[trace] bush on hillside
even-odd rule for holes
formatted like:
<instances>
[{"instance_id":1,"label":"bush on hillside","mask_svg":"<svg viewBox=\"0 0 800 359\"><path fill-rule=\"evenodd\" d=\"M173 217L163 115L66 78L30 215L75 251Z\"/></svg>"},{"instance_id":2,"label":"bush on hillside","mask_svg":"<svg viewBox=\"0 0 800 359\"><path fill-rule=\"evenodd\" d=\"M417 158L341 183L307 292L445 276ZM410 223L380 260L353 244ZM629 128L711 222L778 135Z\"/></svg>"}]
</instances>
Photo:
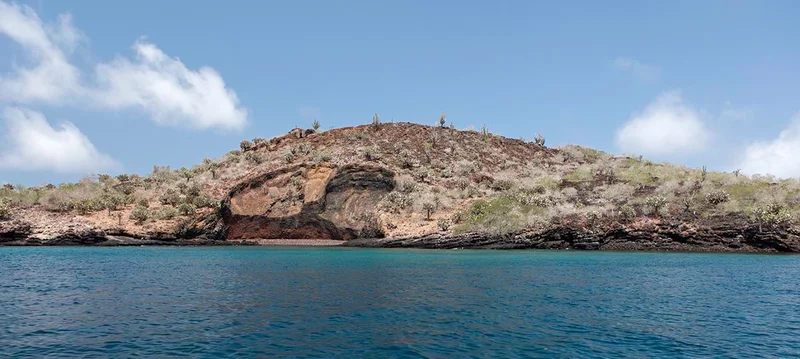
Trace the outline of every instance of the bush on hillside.
<instances>
[{"instance_id":1,"label":"bush on hillside","mask_svg":"<svg viewBox=\"0 0 800 359\"><path fill-rule=\"evenodd\" d=\"M254 144L251 142L247 140L244 140L240 142L240 148L242 152L246 152L251 150L254 148Z\"/></svg>"},{"instance_id":2,"label":"bush on hillside","mask_svg":"<svg viewBox=\"0 0 800 359\"><path fill-rule=\"evenodd\" d=\"M183 203L178 204L177 209L180 214L184 216L190 216L195 214L196 210L195 204L184 202Z\"/></svg>"},{"instance_id":3,"label":"bush on hillside","mask_svg":"<svg viewBox=\"0 0 800 359\"><path fill-rule=\"evenodd\" d=\"M440 230L441 231L445 232L449 230L452 227L453 223L450 219L442 218L441 218L437 220L437 226Z\"/></svg>"},{"instance_id":4,"label":"bush on hillside","mask_svg":"<svg viewBox=\"0 0 800 359\"><path fill-rule=\"evenodd\" d=\"M714 190L705 195L706 201L711 205L715 206L728 201L730 199L730 195L726 191L722 190Z\"/></svg>"},{"instance_id":5,"label":"bush on hillside","mask_svg":"<svg viewBox=\"0 0 800 359\"><path fill-rule=\"evenodd\" d=\"M4 220L9 218L11 215L11 200L7 198L0 198L0 220Z\"/></svg>"},{"instance_id":6,"label":"bush on hillside","mask_svg":"<svg viewBox=\"0 0 800 359\"><path fill-rule=\"evenodd\" d=\"M150 217L150 212L148 208L141 206L137 206L130 212L130 217L136 224L141 225L147 221Z\"/></svg>"}]
</instances>

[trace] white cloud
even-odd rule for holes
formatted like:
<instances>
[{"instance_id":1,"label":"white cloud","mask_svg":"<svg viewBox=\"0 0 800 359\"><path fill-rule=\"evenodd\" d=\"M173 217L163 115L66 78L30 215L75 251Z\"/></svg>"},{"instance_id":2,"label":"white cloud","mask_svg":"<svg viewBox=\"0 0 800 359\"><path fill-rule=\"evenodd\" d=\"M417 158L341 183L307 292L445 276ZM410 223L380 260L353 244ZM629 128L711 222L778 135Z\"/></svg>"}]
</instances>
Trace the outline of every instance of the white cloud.
<instances>
[{"instance_id":1,"label":"white cloud","mask_svg":"<svg viewBox=\"0 0 800 359\"><path fill-rule=\"evenodd\" d=\"M19 170L46 170L63 173L84 173L115 169L119 167L118 163L110 157L99 152L89 140L79 129L69 122L62 123L58 128L52 127L41 113L26 109L13 107L4 108L3 115L6 126L5 140L0 157L0 168Z\"/></svg>"},{"instance_id":2,"label":"white cloud","mask_svg":"<svg viewBox=\"0 0 800 359\"><path fill-rule=\"evenodd\" d=\"M151 114L156 121L167 124L185 123L197 128L203 129L213 127L232 129L242 128L246 124L247 110L238 106L239 101L234 91L227 88L221 76L213 68L203 67L196 71L189 70L179 59L169 57L156 46L139 40L133 47L138 57L135 61L123 58L119 58L109 63L96 65L95 72L98 87L93 97L98 100L101 105L114 109L137 107Z\"/></svg>"},{"instance_id":3,"label":"white cloud","mask_svg":"<svg viewBox=\"0 0 800 359\"><path fill-rule=\"evenodd\" d=\"M636 60L624 57L618 57L613 63L616 68L621 71L629 72L641 80L648 81L656 81L660 76L660 69L658 66L648 65L640 62Z\"/></svg>"},{"instance_id":4,"label":"white cloud","mask_svg":"<svg viewBox=\"0 0 800 359\"><path fill-rule=\"evenodd\" d=\"M237 129L243 128L247 120L247 110L240 106L236 93L227 87L221 76L212 68L204 66L195 71L188 68L177 58L170 57L154 45L141 40L132 46L137 56L133 60L121 57L107 63L96 64L91 82L82 81L81 71L69 61L68 55L86 37L73 26L70 15L61 15L56 24L44 24L31 7L5 3L0 0L0 32L21 46L30 59L28 66L14 66L11 74L0 77L0 100L22 103L48 103L60 105L67 104L106 110L120 110L136 108L150 114L155 121L162 124L181 125L202 129L210 128Z\"/></svg>"},{"instance_id":5,"label":"white cloud","mask_svg":"<svg viewBox=\"0 0 800 359\"><path fill-rule=\"evenodd\" d=\"M704 149L710 137L709 133L702 121L699 113L683 101L680 92L667 92L662 94L647 106L641 113L633 115L629 121L618 131L616 138L617 145L625 152L633 152L648 155L683 155L699 151Z\"/></svg>"},{"instance_id":6,"label":"white cloud","mask_svg":"<svg viewBox=\"0 0 800 359\"><path fill-rule=\"evenodd\" d=\"M72 27L70 16L60 16L58 26L47 27L30 7L0 1L0 34L5 35L22 46L30 60L28 66L13 65L13 73L0 77L0 100L4 99L16 102L59 102L67 96L80 96L80 71L70 63L60 45L72 50L82 37L79 32Z\"/></svg>"},{"instance_id":7,"label":"white cloud","mask_svg":"<svg viewBox=\"0 0 800 359\"><path fill-rule=\"evenodd\" d=\"M800 144L800 112L793 117L789 126L779 134L777 138L771 141L754 142L746 147L744 154L739 166L744 173L753 174L770 174L780 177L800 177Z\"/></svg>"}]
</instances>

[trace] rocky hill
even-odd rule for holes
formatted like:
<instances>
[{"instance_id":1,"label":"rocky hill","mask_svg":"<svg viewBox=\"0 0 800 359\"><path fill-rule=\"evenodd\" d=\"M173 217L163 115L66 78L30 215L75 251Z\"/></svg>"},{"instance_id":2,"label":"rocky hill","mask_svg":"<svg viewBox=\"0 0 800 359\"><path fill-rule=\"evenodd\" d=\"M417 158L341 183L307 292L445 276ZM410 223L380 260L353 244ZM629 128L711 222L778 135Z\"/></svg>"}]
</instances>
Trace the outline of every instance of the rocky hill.
<instances>
[{"instance_id":1,"label":"rocky hill","mask_svg":"<svg viewBox=\"0 0 800 359\"><path fill-rule=\"evenodd\" d=\"M91 176L79 182L30 188L8 185L0 190L0 245L90 244L109 245L148 244L231 244L273 239L345 240L351 246L450 248L539 248L572 249L790 252L800 251L800 238L793 220L800 207L800 181L715 172L650 162L639 157L621 157L578 146L547 148L542 136L530 141L506 138L483 130L462 130L405 123L376 123L326 131L296 129L280 137L241 142L240 149L190 168L174 169L156 166L149 175Z\"/></svg>"}]
</instances>

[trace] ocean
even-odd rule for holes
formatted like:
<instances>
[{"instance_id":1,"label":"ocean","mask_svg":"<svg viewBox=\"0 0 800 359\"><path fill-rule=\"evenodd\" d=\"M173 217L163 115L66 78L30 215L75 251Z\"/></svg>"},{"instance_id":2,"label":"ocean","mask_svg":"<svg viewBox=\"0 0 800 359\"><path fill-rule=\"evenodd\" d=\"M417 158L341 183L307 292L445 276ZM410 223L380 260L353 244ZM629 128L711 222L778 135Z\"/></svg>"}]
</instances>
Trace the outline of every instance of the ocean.
<instances>
[{"instance_id":1,"label":"ocean","mask_svg":"<svg viewBox=\"0 0 800 359\"><path fill-rule=\"evenodd\" d=\"M800 256L723 254L368 249L304 247L136 247L114 248L80 247L0 247L0 357L93 357L100 358L161 357L222 358L226 357L369 358L460 358L767 357L786 358L800 355Z\"/></svg>"}]
</instances>

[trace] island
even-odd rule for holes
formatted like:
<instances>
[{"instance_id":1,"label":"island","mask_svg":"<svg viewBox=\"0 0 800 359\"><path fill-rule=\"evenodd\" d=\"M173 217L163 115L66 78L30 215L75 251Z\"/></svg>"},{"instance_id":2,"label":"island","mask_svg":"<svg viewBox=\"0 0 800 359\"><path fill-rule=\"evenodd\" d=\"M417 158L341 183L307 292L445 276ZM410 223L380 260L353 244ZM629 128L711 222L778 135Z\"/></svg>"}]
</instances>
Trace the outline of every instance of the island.
<instances>
[{"instance_id":1,"label":"island","mask_svg":"<svg viewBox=\"0 0 800 359\"><path fill-rule=\"evenodd\" d=\"M311 130L296 128L281 136L242 141L239 148L217 159L206 159L195 167L175 169L156 165L148 175L94 175L77 182L33 187L6 185L0 188L0 245L246 245L292 243L376 247L662 251L755 252L800 252L800 233L792 221L800 207L800 185L797 180L732 172L724 173L648 161L639 156L617 156L582 146L547 147L545 137L511 139L492 133L487 128L458 130L441 119L440 126L382 122L376 113L371 124L322 131L317 121Z\"/></svg>"}]
</instances>

